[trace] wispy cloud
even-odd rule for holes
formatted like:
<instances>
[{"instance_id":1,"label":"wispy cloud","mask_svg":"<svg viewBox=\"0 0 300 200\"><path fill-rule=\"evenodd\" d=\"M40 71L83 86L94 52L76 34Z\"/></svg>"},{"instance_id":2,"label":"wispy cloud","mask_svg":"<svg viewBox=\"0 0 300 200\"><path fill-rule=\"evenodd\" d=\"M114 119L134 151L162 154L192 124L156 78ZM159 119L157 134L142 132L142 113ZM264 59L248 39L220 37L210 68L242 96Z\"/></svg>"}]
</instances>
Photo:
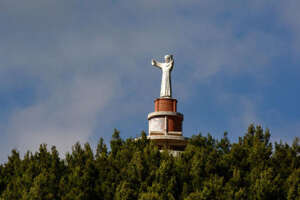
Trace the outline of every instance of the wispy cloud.
<instances>
[{"instance_id":1,"label":"wispy cloud","mask_svg":"<svg viewBox=\"0 0 300 200\"><path fill-rule=\"evenodd\" d=\"M60 87L55 89L49 99L45 99L32 106L15 111L11 116L7 131L13 145L22 151L31 150L35 150L39 144L44 143L52 145L56 145L61 152L65 152L70 149L71 145L78 141L87 142L89 138L93 133L93 129L95 126L97 116L105 107L117 94L118 88L117 82L111 75L109 78L101 77L88 76L84 78L75 78L69 85Z\"/></svg>"},{"instance_id":2,"label":"wispy cloud","mask_svg":"<svg viewBox=\"0 0 300 200\"><path fill-rule=\"evenodd\" d=\"M258 111L261 103L252 98L247 98L247 94L234 93L223 86L214 87L215 79L225 74L227 77L250 76L252 81L263 83L272 78L267 72L277 67L275 60L285 54L290 44L297 44L299 29L297 14L298 3L284 4L280 10L279 2L275 2L273 8L266 3L259 1L238 2L234 1L193 1L177 2L136 0L130 3L123 1L89 2L28 0L23 2L12 0L2 0L0 4L0 21L6 29L0 29L0 96L8 91L12 93L26 87L31 89L31 104L21 105L22 99L7 107L7 113L0 115L8 120L0 123L3 132L0 147L0 152L7 152L13 147L17 147L23 151L27 149L33 150L42 142L56 145L64 153L77 141L90 141L91 137L104 135L109 130L101 130L101 123L109 124L117 120L121 125L111 125L109 129L138 121L152 109L153 98L159 96L160 72L149 64L152 58L160 59L166 53L175 54L175 67L172 75L176 81L173 85L175 94L183 103L189 102L191 98L199 98L205 92L198 89L206 87L215 100L227 95L228 100L217 105L232 106L239 115L227 114L242 127L253 121L265 121ZM289 39L285 38L277 28L281 26L293 36ZM297 45L291 51L296 55ZM268 18L272 24L268 26ZM245 87L249 84L243 81Z\"/></svg>"}]
</instances>

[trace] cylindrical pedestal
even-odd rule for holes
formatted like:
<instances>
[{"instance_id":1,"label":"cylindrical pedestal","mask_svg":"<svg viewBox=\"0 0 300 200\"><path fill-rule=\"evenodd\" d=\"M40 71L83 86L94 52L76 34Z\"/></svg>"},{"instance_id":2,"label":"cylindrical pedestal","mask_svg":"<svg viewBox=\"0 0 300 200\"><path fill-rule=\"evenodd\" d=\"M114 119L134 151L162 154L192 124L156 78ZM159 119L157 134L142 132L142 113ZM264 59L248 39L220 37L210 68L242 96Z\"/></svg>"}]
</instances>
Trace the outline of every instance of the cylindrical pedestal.
<instances>
[{"instance_id":1,"label":"cylindrical pedestal","mask_svg":"<svg viewBox=\"0 0 300 200\"><path fill-rule=\"evenodd\" d=\"M153 112L148 114L149 128L149 135L182 135L182 126L183 116L181 113L166 111L161 111L157 112Z\"/></svg>"},{"instance_id":2,"label":"cylindrical pedestal","mask_svg":"<svg viewBox=\"0 0 300 200\"><path fill-rule=\"evenodd\" d=\"M176 112L177 110L177 100L175 99L163 98L159 98L154 101L155 107L155 112L164 111Z\"/></svg>"},{"instance_id":3,"label":"cylindrical pedestal","mask_svg":"<svg viewBox=\"0 0 300 200\"><path fill-rule=\"evenodd\" d=\"M157 144L160 149L164 148L172 150L181 151L184 149L187 143L186 139L182 135L182 130L183 114L177 112L177 100L169 98L159 98L154 101L155 105L155 112L150 113L148 114L149 128L149 134L148 138L152 140Z\"/></svg>"}]
</instances>

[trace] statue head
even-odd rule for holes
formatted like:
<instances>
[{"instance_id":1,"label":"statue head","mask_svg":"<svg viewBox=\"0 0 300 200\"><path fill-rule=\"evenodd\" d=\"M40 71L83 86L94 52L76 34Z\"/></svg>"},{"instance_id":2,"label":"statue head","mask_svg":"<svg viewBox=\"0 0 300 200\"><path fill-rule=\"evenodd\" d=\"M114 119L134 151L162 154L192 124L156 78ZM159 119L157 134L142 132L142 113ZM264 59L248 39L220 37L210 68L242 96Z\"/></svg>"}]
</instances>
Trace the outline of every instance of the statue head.
<instances>
[{"instance_id":1,"label":"statue head","mask_svg":"<svg viewBox=\"0 0 300 200\"><path fill-rule=\"evenodd\" d=\"M173 55L165 55L164 59L165 57L165 62L171 62L169 61L173 60Z\"/></svg>"}]
</instances>

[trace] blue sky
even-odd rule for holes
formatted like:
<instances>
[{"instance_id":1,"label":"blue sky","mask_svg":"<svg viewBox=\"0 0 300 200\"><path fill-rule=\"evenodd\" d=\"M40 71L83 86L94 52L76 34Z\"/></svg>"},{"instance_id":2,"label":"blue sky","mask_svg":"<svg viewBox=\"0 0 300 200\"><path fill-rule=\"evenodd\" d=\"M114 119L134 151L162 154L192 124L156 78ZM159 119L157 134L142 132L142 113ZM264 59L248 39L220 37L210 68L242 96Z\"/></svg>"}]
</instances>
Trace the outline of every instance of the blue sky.
<instances>
[{"instance_id":1,"label":"blue sky","mask_svg":"<svg viewBox=\"0 0 300 200\"><path fill-rule=\"evenodd\" d=\"M272 141L282 141L290 143L295 137L300 135L299 85L300 21L300 2L296 0L280 1L261 1L257 0L241 1L191 0L181 1L135 0L129 1L29 0L24 1L10 0L0 0L0 161L6 160L12 148L16 148L21 152L28 150L35 151L41 143L56 145L63 156L76 141L90 142L94 147L100 136L109 141L114 128L120 129L123 138L138 136L142 130L147 130L147 114L154 109L153 100L159 96L161 72L151 65L151 58L162 60L165 54L173 54L176 62L172 73L173 89L173 96L178 99L178 111L184 114L184 133L187 137L200 132L205 134L209 132L216 138L220 138L224 131L228 131L230 140L235 141L239 136L243 136L249 124L253 123L271 129Z\"/></svg>"}]
</instances>

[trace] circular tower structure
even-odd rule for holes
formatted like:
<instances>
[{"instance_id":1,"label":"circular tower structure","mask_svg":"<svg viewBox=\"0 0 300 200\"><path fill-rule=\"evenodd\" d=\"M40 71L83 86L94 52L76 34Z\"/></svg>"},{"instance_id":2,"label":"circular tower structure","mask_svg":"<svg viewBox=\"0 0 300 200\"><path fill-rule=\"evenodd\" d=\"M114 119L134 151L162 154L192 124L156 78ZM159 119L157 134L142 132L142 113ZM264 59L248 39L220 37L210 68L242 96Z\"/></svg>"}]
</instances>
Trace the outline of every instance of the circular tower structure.
<instances>
[{"instance_id":1,"label":"circular tower structure","mask_svg":"<svg viewBox=\"0 0 300 200\"><path fill-rule=\"evenodd\" d=\"M154 101L155 107L155 111L148 114L149 129L149 133L148 138L152 140L158 147L160 149L167 149L175 151L183 151L186 146L187 142L186 138L183 136L182 132L183 114L177 112L177 100L170 98L159 98Z\"/></svg>"}]
</instances>

